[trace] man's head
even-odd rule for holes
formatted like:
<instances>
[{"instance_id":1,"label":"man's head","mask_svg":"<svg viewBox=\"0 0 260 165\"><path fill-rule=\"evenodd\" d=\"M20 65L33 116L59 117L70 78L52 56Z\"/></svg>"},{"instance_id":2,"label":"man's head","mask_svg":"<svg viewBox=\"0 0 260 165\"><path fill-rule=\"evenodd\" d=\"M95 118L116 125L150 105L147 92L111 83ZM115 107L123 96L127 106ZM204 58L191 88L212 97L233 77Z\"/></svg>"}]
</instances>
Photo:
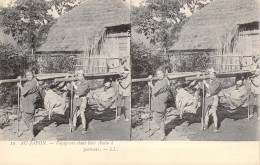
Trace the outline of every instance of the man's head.
<instances>
[{"instance_id":1,"label":"man's head","mask_svg":"<svg viewBox=\"0 0 260 165\"><path fill-rule=\"evenodd\" d=\"M128 76L129 72L129 70L125 68L125 69L122 70L122 77L125 78Z\"/></svg>"},{"instance_id":2,"label":"man's head","mask_svg":"<svg viewBox=\"0 0 260 165\"><path fill-rule=\"evenodd\" d=\"M239 75L238 77L237 75L235 81L236 85L241 86L243 83L243 81L245 77L243 75L241 76Z\"/></svg>"},{"instance_id":3,"label":"man's head","mask_svg":"<svg viewBox=\"0 0 260 165\"><path fill-rule=\"evenodd\" d=\"M160 80L164 78L165 74L164 70L162 69L157 69L156 71L156 75Z\"/></svg>"},{"instance_id":4,"label":"man's head","mask_svg":"<svg viewBox=\"0 0 260 165\"><path fill-rule=\"evenodd\" d=\"M105 79L104 80L104 86L107 87L111 87L112 82L111 78L107 78Z\"/></svg>"},{"instance_id":5,"label":"man's head","mask_svg":"<svg viewBox=\"0 0 260 165\"><path fill-rule=\"evenodd\" d=\"M84 79L84 74L83 70L78 70L77 73L77 77L78 77L80 81Z\"/></svg>"},{"instance_id":6,"label":"man's head","mask_svg":"<svg viewBox=\"0 0 260 165\"><path fill-rule=\"evenodd\" d=\"M33 79L34 75L32 70L26 70L25 75L26 73L26 78L30 81Z\"/></svg>"},{"instance_id":7,"label":"man's head","mask_svg":"<svg viewBox=\"0 0 260 165\"><path fill-rule=\"evenodd\" d=\"M208 71L210 79L214 79L216 77L216 73L214 69L212 68L210 69L208 69Z\"/></svg>"},{"instance_id":8,"label":"man's head","mask_svg":"<svg viewBox=\"0 0 260 165\"><path fill-rule=\"evenodd\" d=\"M175 89L177 92L184 87L181 86L183 85L179 83L178 83L175 87Z\"/></svg>"}]
</instances>

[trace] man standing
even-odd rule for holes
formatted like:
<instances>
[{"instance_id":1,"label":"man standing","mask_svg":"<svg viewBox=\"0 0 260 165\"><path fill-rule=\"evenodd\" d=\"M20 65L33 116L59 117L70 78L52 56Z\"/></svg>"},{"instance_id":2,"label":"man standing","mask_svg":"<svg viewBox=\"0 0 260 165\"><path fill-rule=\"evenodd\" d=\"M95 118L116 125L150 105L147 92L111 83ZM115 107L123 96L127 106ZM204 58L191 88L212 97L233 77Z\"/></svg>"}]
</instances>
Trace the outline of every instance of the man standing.
<instances>
[{"instance_id":1,"label":"man standing","mask_svg":"<svg viewBox=\"0 0 260 165\"><path fill-rule=\"evenodd\" d=\"M259 72L260 74L259 69L258 67L255 71L255 74L252 78L251 76L250 83L250 87L249 104L249 118L253 118L254 114L254 106L257 106L257 109L259 109ZM259 118L259 113L258 116Z\"/></svg>"},{"instance_id":2,"label":"man standing","mask_svg":"<svg viewBox=\"0 0 260 165\"><path fill-rule=\"evenodd\" d=\"M86 123L85 112L87 101L86 95L87 95L90 90L88 81L84 79L84 74L83 70L78 70L77 73L78 80L75 84L74 80L71 84L74 86L75 92L73 103L73 129L76 130L77 117L80 115L81 117L83 129L82 134L86 134Z\"/></svg>"},{"instance_id":3,"label":"man standing","mask_svg":"<svg viewBox=\"0 0 260 165\"><path fill-rule=\"evenodd\" d=\"M122 74L122 78L119 80L118 91L118 109L118 113L117 120L120 120L121 118L121 111L123 106L125 107L125 111L124 115L125 117L125 121L129 121L130 117L130 105L131 87L131 78L129 74L129 70L128 69L124 69Z\"/></svg>"},{"instance_id":4,"label":"man standing","mask_svg":"<svg viewBox=\"0 0 260 165\"><path fill-rule=\"evenodd\" d=\"M204 84L206 88L205 105L205 124L203 129L208 129L209 119L210 115L214 116L213 117L215 127L214 132L218 132L218 124L217 109L219 100L218 95L221 90L221 82L216 77L216 73L214 69L212 68L208 70L208 71L210 79L206 81L207 80L203 80L203 84Z\"/></svg>"}]
</instances>

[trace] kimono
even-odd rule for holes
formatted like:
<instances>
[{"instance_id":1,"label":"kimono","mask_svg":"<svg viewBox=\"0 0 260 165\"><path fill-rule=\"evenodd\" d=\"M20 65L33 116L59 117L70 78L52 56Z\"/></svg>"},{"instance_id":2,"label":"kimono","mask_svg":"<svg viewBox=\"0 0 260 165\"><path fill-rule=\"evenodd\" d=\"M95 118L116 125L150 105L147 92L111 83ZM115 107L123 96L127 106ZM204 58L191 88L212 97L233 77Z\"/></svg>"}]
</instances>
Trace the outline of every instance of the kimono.
<instances>
[{"instance_id":1,"label":"kimono","mask_svg":"<svg viewBox=\"0 0 260 165\"><path fill-rule=\"evenodd\" d=\"M93 98L97 103L99 105L104 107L105 109L110 107L112 105L116 98L114 97L116 97L116 93L113 87L107 88L105 86L103 92L94 94L93 97Z\"/></svg>"},{"instance_id":2,"label":"kimono","mask_svg":"<svg viewBox=\"0 0 260 165\"><path fill-rule=\"evenodd\" d=\"M222 94L220 96L220 102L223 106L230 107L232 109L234 109L240 106L246 107L247 106L247 102L249 93L247 87L244 85L238 87L236 86L232 87L222 91Z\"/></svg>"},{"instance_id":3,"label":"kimono","mask_svg":"<svg viewBox=\"0 0 260 165\"><path fill-rule=\"evenodd\" d=\"M185 112L196 114L199 104L198 105L198 100L195 96L191 94L187 91L185 89L181 88L178 92L176 96L176 108L181 111L181 115L184 111Z\"/></svg>"},{"instance_id":4,"label":"kimono","mask_svg":"<svg viewBox=\"0 0 260 165\"><path fill-rule=\"evenodd\" d=\"M151 104L151 108L154 113L155 121L159 124L163 121L165 120L165 116L167 105L166 100L167 102L168 96L168 78L165 76L162 80L158 80L154 85L153 89L152 90Z\"/></svg>"},{"instance_id":5,"label":"kimono","mask_svg":"<svg viewBox=\"0 0 260 165\"><path fill-rule=\"evenodd\" d=\"M64 115L65 113L66 99L62 98L62 97L52 90L50 89L51 90L47 90L44 98L44 104L47 111L49 111L49 113L54 112L58 114Z\"/></svg>"},{"instance_id":6,"label":"kimono","mask_svg":"<svg viewBox=\"0 0 260 165\"><path fill-rule=\"evenodd\" d=\"M186 87L179 89L176 96L176 108L181 111L181 115L184 111L185 112L196 114L199 106L198 98L199 96L198 83L197 81L193 81L192 83L188 82L182 83L182 86L186 86Z\"/></svg>"},{"instance_id":7,"label":"kimono","mask_svg":"<svg viewBox=\"0 0 260 165\"><path fill-rule=\"evenodd\" d=\"M209 79L207 83L209 84L209 88L210 89L206 88L206 94L207 94L211 95L207 97L205 99L205 110L209 109L210 107L213 108L213 107L216 108L218 107L218 95L221 90L221 83L219 79L215 78L210 82L210 81Z\"/></svg>"},{"instance_id":8,"label":"kimono","mask_svg":"<svg viewBox=\"0 0 260 165\"><path fill-rule=\"evenodd\" d=\"M23 113L23 118L26 123L29 123L34 121L35 108L35 104L39 95L37 84L37 82L36 78L34 78L30 81L27 81L24 85L24 86L21 90L21 98L20 100L21 110Z\"/></svg>"}]
</instances>

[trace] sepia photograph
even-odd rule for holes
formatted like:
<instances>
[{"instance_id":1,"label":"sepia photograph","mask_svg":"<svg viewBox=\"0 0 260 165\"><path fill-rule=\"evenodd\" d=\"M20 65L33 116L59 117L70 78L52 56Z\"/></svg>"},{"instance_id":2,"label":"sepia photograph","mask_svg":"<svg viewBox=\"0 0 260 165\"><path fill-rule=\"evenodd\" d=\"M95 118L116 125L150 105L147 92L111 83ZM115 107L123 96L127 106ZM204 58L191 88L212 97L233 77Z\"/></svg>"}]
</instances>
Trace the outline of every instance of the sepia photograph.
<instances>
[{"instance_id":1,"label":"sepia photograph","mask_svg":"<svg viewBox=\"0 0 260 165\"><path fill-rule=\"evenodd\" d=\"M259 111L260 37L259 25L260 13L260 0L0 0L0 145L2 149L0 164L28 163L51 164L123 164L172 164L176 165L193 164L232 165L259 164L260 110Z\"/></svg>"},{"instance_id":2,"label":"sepia photograph","mask_svg":"<svg viewBox=\"0 0 260 165\"><path fill-rule=\"evenodd\" d=\"M0 32L1 46L0 79L0 113L1 122L0 141L27 140L84 140L112 140L123 141L130 140L130 107L131 85L130 50L130 3L122 0L12 0L1 2L0 21L1 25Z\"/></svg>"},{"instance_id":3,"label":"sepia photograph","mask_svg":"<svg viewBox=\"0 0 260 165\"><path fill-rule=\"evenodd\" d=\"M145 0L131 6L131 28L132 36L131 40L132 94L132 129L131 140L136 141L259 141L259 1L255 0Z\"/></svg>"}]
</instances>

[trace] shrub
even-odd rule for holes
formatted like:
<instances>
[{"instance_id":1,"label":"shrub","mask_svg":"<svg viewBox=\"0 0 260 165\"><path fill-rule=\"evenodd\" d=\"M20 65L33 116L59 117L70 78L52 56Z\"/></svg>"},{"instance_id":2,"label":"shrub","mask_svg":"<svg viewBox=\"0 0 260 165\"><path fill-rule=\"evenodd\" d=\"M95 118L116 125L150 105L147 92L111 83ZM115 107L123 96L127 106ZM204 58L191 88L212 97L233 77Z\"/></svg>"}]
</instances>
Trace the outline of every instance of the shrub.
<instances>
[{"instance_id":1,"label":"shrub","mask_svg":"<svg viewBox=\"0 0 260 165\"><path fill-rule=\"evenodd\" d=\"M28 61L26 57L24 56L18 55L22 51L17 48L16 48L9 44L6 44L0 43L0 79L14 79L20 76L24 75L24 71L30 67L31 67L35 64L33 63ZM4 84L0 84L0 104L2 107L11 106L12 104L17 102L17 87L15 83L6 83Z\"/></svg>"},{"instance_id":2,"label":"shrub","mask_svg":"<svg viewBox=\"0 0 260 165\"><path fill-rule=\"evenodd\" d=\"M132 75L132 79L142 78L147 77L150 75L154 75L156 70L160 67L167 67L168 63L168 61L160 57L161 56L151 55L151 54L150 50L146 48L143 44L136 44L132 42L131 45L131 65L132 69L131 71ZM139 83L133 83L132 86L132 105L144 105L148 103L148 89L147 82L143 82Z\"/></svg>"}]
</instances>

